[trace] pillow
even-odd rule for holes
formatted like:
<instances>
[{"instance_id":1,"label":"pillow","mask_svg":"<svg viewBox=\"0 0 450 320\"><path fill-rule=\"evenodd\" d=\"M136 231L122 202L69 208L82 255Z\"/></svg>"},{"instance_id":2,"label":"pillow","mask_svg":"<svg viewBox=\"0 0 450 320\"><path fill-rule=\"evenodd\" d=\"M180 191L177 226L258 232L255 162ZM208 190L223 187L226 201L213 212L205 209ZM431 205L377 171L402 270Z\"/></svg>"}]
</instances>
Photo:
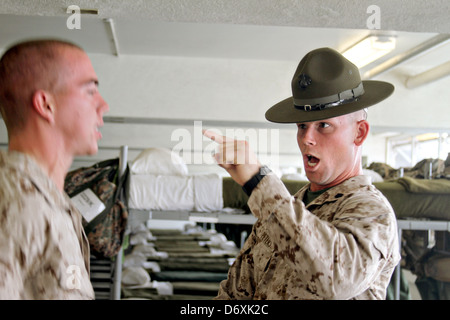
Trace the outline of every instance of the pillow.
<instances>
[{"instance_id":1,"label":"pillow","mask_svg":"<svg viewBox=\"0 0 450 320\"><path fill-rule=\"evenodd\" d=\"M363 175L364 175L368 176L372 178L372 182L383 182L384 180L380 174L375 171L374 171L370 169L363 169Z\"/></svg>"},{"instance_id":2,"label":"pillow","mask_svg":"<svg viewBox=\"0 0 450 320\"><path fill-rule=\"evenodd\" d=\"M172 152L168 149L162 148L148 148L140 153L134 160L130 168L132 174L138 174L170 175L175 175L184 176L188 174L188 169L182 158L177 154Z\"/></svg>"},{"instance_id":3,"label":"pillow","mask_svg":"<svg viewBox=\"0 0 450 320\"><path fill-rule=\"evenodd\" d=\"M141 286L145 285L149 283L151 279L149 273L142 267L130 267L124 269L122 275L121 283L126 286Z\"/></svg>"}]
</instances>

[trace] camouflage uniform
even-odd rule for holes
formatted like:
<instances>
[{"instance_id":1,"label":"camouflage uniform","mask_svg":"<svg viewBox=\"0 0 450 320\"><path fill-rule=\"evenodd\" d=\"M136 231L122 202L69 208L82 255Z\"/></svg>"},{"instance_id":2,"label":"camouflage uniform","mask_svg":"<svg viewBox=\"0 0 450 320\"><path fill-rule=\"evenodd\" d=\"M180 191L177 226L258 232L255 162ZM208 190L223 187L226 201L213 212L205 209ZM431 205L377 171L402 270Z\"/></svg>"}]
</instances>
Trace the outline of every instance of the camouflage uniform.
<instances>
[{"instance_id":1,"label":"camouflage uniform","mask_svg":"<svg viewBox=\"0 0 450 320\"><path fill-rule=\"evenodd\" d=\"M394 269L400 259L397 232L396 219L392 208L384 196L372 186L369 178L365 176L354 177L328 190L305 207L302 199L309 185L302 188L293 198L279 179L271 174L264 177L251 194L248 204L254 215L258 218L249 237L229 271L228 278L221 283L217 299L385 299L387 287Z\"/></svg>"},{"instance_id":2,"label":"camouflage uniform","mask_svg":"<svg viewBox=\"0 0 450 320\"><path fill-rule=\"evenodd\" d=\"M0 151L0 299L94 299L94 293L89 277L89 245L81 223L81 216L66 194L61 193L53 182L30 157L18 152L8 152Z\"/></svg>"}]
</instances>

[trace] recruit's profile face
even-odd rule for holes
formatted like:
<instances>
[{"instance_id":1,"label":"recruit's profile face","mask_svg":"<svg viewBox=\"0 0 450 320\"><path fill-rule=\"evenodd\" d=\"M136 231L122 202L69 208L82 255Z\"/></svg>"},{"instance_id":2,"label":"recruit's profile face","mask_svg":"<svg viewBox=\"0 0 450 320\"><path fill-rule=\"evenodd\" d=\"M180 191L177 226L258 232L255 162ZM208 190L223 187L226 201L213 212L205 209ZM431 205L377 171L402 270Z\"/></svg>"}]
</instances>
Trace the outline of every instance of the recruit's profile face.
<instances>
[{"instance_id":1,"label":"recruit's profile face","mask_svg":"<svg viewBox=\"0 0 450 320\"><path fill-rule=\"evenodd\" d=\"M63 76L63 89L56 95L57 115L57 122L65 139L66 147L75 155L95 154L98 150L98 140L102 137L99 129L103 124L103 114L110 109L98 91L98 79L90 60L84 51L73 49L67 49L64 60L68 63L62 68Z\"/></svg>"}]
</instances>

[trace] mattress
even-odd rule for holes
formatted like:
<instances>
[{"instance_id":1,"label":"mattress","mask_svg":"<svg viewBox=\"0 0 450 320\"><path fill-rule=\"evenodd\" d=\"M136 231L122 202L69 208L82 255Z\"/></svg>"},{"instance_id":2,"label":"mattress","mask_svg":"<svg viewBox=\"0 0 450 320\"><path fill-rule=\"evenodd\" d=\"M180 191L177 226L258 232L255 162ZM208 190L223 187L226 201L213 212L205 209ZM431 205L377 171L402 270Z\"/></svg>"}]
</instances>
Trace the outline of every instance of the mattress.
<instances>
[{"instance_id":1,"label":"mattress","mask_svg":"<svg viewBox=\"0 0 450 320\"><path fill-rule=\"evenodd\" d=\"M186 176L142 174L136 175L131 174L130 177L128 203L130 209L146 210L195 211L205 212L216 211L223 209L222 186L222 180L220 176L216 174L207 174Z\"/></svg>"},{"instance_id":2,"label":"mattress","mask_svg":"<svg viewBox=\"0 0 450 320\"><path fill-rule=\"evenodd\" d=\"M201 211L206 212L219 211L225 208L236 208L251 213L247 205L248 196L236 182L229 177L221 177L215 174L204 174L206 175L180 176L130 175L129 208L136 209L172 211ZM398 219L412 218L417 219L450 220L450 179L437 179L429 180L409 178L400 178L395 180L374 183L373 185L384 194L392 206ZM294 180L282 180L289 192L293 195L309 182Z\"/></svg>"}]
</instances>

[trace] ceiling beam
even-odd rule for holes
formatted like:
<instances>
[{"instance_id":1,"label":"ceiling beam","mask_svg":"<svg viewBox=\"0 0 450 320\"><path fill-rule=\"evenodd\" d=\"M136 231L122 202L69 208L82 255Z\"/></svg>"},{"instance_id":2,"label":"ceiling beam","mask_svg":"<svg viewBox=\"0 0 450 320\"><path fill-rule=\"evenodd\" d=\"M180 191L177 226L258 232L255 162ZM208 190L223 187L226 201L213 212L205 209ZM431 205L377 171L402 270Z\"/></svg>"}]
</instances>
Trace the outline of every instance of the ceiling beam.
<instances>
[{"instance_id":1,"label":"ceiling beam","mask_svg":"<svg viewBox=\"0 0 450 320\"><path fill-rule=\"evenodd\" d=\"M388 60L380 64L369 70L362 75L362 78L366 80L370 79L393 68L406 61L425 53L430 50L440 45L444 44L450 40L450 34L440 34L428 40L409 50L399 54Z\"/></svg>"},{"instance_id":2,"label":"ceiling beam","mask_svg":"<svg viewBox=\"0 0 450 320\"><path fill-rule=\"evenodd\" d=\"M444 63L426 71L408 78L405 83L405 86L410 89L435 81L450 75L450 60Z\"/></svg>"},{"instance_id":3,"label":"ceiling beam","mask_svg":"<svg viewBox=\"0 0 450 320\"><path fill-rule=\"evenodd\" d=\"M186 126L193 126L196 121L201 121L202 125L208 127L228 127L257 128L280 129L292 129L293 125L289 126L285 124L279 124L270 122L244 121L220 120L187 119L173 118L157 118L135 117L126 117L108 116L104 116L103 119L104 123L134 124L163 125Z\"/></svg>"}]
</instances>

